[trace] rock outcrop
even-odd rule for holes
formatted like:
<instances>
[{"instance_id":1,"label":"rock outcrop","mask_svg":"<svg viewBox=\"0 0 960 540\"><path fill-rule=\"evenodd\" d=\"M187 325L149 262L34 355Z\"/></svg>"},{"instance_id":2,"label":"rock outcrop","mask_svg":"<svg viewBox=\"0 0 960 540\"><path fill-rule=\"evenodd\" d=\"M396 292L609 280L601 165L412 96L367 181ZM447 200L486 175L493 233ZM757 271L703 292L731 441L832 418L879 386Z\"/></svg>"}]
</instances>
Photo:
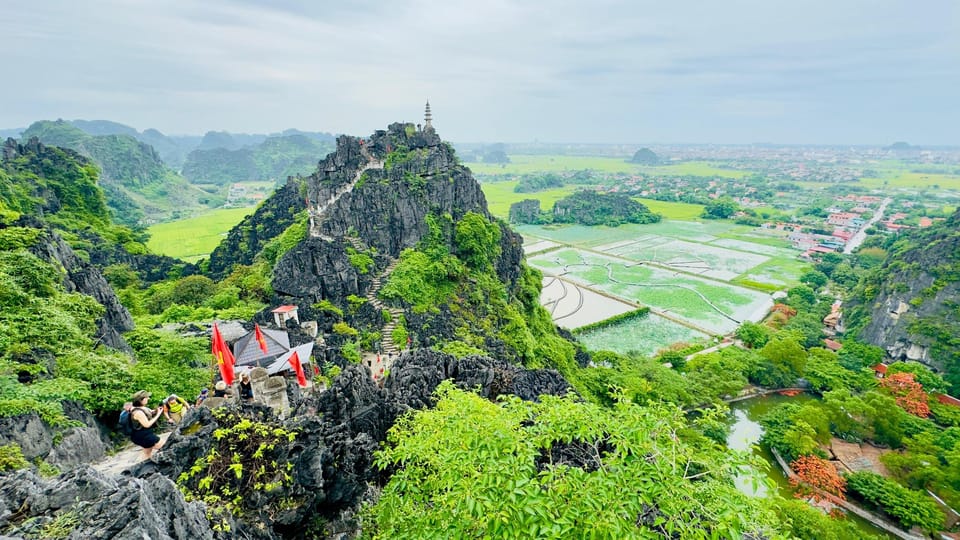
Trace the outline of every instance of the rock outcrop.
<instances>
[{"instance_id":1,"label":"rock outcrop","mask_svg":"<svg viewBox=\"0 0 960 540\"><path fill-rule=\"evenodd\" d=\"M849 302L846 323L864 341L883 347L892 358L900 360L916 360L945 373L945 378L960 392L960 319L956 307L956 300L960 294L960 210L946 221L928 229L912 232L906 239L895 244L883 265L864 279Z\"/></svg>"},{"instance_id":2,"label":"rock outcrop","mask_svg":"<svg viewBox=\"0 0 960 540\"><path fill-rule=\"evenodd\" d=\"M142 478L108 476L87 467L82 467L53 479L43 479L28 471L21 471L3 476L0 489L0 533L17 538L49 538L137 540L213 539L214 534L206 517L204 506L198 503L188 503L170 479L158 474Z\"/></svg>"}]
</instances>

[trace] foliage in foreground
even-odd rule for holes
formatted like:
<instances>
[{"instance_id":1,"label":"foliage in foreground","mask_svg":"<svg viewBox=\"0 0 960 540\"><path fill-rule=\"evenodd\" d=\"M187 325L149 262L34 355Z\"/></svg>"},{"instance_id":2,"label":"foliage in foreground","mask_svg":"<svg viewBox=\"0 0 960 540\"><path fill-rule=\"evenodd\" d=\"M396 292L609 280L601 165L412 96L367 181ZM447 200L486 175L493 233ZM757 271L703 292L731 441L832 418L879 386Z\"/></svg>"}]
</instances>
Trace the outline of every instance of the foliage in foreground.
<instances>
[{"instance_id":1,"label":"foliage in foreground","mask_svg":"<svg viewBox=\"0 0 960 540\"><path fill-rule=\"evenodd\" d=\"M364 533L371 538L455 538L506 537L553 538L629 538L679 535L684 538L735 538L750 533L769 533L774 517L760 500L747 498L730 481L744 460L699 437L696 446L680 437L688 430L678 409L653 406L642 408L622 400L610 409L568 398L544 396L539 404L512 398L497 405L445 382L437 389L437 408L405 416L390 430L387 447L378 453L376 461L380 469L396 470L378 502L364 510Z\"/></svg>"}]
</instances>

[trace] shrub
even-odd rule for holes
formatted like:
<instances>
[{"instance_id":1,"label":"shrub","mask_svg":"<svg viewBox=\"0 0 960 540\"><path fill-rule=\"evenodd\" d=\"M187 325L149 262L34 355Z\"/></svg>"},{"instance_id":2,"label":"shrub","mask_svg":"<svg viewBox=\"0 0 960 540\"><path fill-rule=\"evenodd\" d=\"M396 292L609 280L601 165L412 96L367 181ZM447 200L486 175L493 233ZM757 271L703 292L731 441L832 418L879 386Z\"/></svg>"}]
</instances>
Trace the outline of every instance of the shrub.
<instances>
[{"instance_id":1,"label":"shrub","mask_svg":"<svg viewBox=\"0 0 960 540\"><path fill-rule=\"evenodd\" d=\"M0 472L17 470L29 467L30 463L25 458L20 447L17 443L13 442L8 444L0 446Z\"/></svg>"}]
</instances>

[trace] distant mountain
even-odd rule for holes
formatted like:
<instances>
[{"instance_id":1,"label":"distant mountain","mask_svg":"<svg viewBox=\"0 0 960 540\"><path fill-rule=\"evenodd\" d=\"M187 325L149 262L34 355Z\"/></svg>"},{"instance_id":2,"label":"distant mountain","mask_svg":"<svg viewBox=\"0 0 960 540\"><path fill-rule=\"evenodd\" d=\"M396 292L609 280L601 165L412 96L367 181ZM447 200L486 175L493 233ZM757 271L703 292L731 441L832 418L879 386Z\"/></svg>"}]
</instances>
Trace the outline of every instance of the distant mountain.
<instances>
[{"instance_id":1,"label":"distant mountain","mask_svg":"<svg viewBox=\"0 0 960 540\"><path fill-rule=\"evenodd\" d=\"M660 159L658 155L648 148L642 148L637 150L630 162L632 163L652 165L659 163Z\"/></svg>"},{"instance_id":2,"label":"distant mountain","mask_svg":"<svg viewBox=\"0 0 960 540\"><path fill-rule=\"evenodd\" d=\"M0 129L0 139L4 140L8 138L19 138L21 134L26 128L13 128L11 129Z\"/></svg>"},{"instance_id":3,"label":"distant mountain","mask_svg":"<svg viewBox=\"0 0 960 540\"><path fill-rule=\"evenodd\" d=\"M309 174L315 171L318 163L328 152L335 150L332 141L327 141L301 134L267 138L255 146L233 149L222 147L195 150L188 155L182 171L187 179L195 183L205 183L224 184L252 180L278 180L299 174ZM226 132L219 132L214 136L210 132L204 138L205 143L230 144L236 143L237 139Z\"/></svg>"},{"instance_id":4,"label":"distant mountain","mask_svg":"<svg viewBox=\"0 0 960 540\"><path fill-rule=\"evenodd\" d=\"M98 136L103 135L128 135L135 138L139 137L139 132L135 128L115 122L106 120L81 120L79 119L68 122L90 135Z\"/></svg>"},{"instance_id":5,"label":"distant mountain","mask_svg":"<svg viewBox=\"0 0 960 540\"><path fill-rule=\"evenodd\" d=\"M141 133L131 126L107 120L74 120L66 122L92 136L121 135L129 136L152 146L157 152L164 163L175 170L179 170L182 166L187 154L200 144L201 138L197 136L168 136L155 129L148 129Z\"/></svg>"},{"instance_id":6,"label":"distant mountain","mask_svg":"<svg viewBox=\"0 0 960 540\"><path fill-rule=\"evenodd\" d=\"M101 170L100 184L105 193L115 221L129 225L147 224L169 218L177 212L198 206L198 197L204 193L190 187L184 179L164 164L159 155L151 146L127 134L91 135L68 121L37 121L23 132L23 141L36 137L45 144L71 149L93 160ZM122 129L122 125L99 121L84 123L88 128L104 131Z\"/></svg>"}]
</instances>

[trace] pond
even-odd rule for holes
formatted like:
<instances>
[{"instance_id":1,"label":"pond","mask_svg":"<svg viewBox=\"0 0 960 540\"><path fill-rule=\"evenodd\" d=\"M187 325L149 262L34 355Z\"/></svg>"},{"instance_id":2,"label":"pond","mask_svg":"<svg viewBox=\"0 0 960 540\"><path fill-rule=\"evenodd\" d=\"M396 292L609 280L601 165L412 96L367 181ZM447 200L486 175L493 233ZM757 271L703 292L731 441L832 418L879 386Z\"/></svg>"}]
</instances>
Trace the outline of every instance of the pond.
<instances>
[{"instance_id":1,"label":"pond","mask_svg":"<svg viewBox=\"0 0 960 540\"><path fill-rule=\"evenodd\" d=\"M763 429L759 422L760 418L776 406L787 401L801 403L815 398L805 394L791 397L773 394L730 404L731 414L731 429L726 441L729 448L739 450L749 450L752 446L754 455L761 457L769 465L764 472L749 466L736 481L738 489L749 495L760 497L767 496L774 488L783 498L793 498L793 491L787 478L769 451L759 446L760 439L763 434ZM883 538L894 538L861 518L848 514L847 518L853 521L861 531Z\"/></svg>"}]
</instances>

